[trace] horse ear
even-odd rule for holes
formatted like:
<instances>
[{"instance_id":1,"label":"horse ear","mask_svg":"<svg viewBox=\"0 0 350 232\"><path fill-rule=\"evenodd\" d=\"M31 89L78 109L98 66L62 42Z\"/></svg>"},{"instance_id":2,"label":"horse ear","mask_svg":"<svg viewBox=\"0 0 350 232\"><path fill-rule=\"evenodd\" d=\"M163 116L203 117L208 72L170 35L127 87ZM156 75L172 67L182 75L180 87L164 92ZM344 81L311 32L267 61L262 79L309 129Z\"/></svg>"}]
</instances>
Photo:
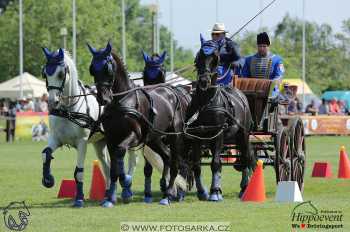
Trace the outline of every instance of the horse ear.
<instances>
[{"instance_id":1,"label":"horse ear","mask_svg":"<svg viewBox=\"0 0 350 232\"><path fill-rule=\"evenodd\" d=\"M165 50L160 57L159 59L159 63L162 64L164 61L166 57L166 53L167 54Z\"/></svg>"},{"instance_id":2,"label":"horse ear","mask_svg":"<svg viewBox=\"0 0 350 232\"><path fill-rule=\"evenodd\" d=\"M63 60L64 56L64 52L62 48L59 48L58 57L60 60Z\"/></svg>"},{"instance_id":3,"label":"horse ear","mask_svg":"<svg viewBox=\"0 0 350 232\"><path fill-rule=\"evenodd\" d=\"M200 35L201 47L206 41L201 33Z\"/></svg>"},{"instance_id":4,"label":"horse ear","mask_svg":"<svg viewBox=\"0 0 350 232\"><path fill-rule=\"evenodd\" d=\"M94 56L96 53L96 49L93 47L88 43L87 44L87 45L91 54Z\"/></svg>"},{"instance_id":5,"label":"horse ear","mask_svg":"<svg viewBox=\"0 0 350 232\"><path fill-rule=\"evenodd\" d=\"M51 57L52 53L50 52L48 48L44 47L42 47L42 49L45 55L47 60Z\"/></svg>"},{"instance_id":6,"label":"horse ear","mask_svg":"<svg viewBox=\"0 0 350 232\"><path fill-rule=\"evenodd\" d=\"M110 54L112 50L112 46L110 40L109 40L105 49L105 52L108 54Z\"/></svg>"},{"instance_id":7,"label":"horse ear","mask_svg":"<svg viewBox=\"0 0 350 232\"><path fill-rule=\"evenodd\" d=\"M141 53L142 51L143 58L146 63L148 62L150 58L148 54L142 50Z\"/></svg>"}]
</instances>

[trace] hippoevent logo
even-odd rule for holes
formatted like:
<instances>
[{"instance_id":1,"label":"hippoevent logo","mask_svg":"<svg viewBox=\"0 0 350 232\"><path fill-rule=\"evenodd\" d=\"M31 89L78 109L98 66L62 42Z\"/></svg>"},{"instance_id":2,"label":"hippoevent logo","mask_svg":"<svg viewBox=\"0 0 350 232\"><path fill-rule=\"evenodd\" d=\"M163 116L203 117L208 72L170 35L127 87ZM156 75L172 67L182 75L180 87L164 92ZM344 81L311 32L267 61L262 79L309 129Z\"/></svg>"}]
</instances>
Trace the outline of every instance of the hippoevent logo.
<instances>
[{"instance_id":1,"label":"hippoevent logo","mask_svg":"<svg viewBox=\"0 0 350 232\"><path fill-rule=\"evenodd\" d=\"M301 228L299 229L343 229L343 215L342 211L338 210L321 210L317 209L311 201L307 201L299 204L294 208L291 214L292 228L295 229Z\"/></svg>"},{"instance_id":2,"label":"hippoevent logo","mask_svg":"<svg viewBox=\"0 0 350 232\"><path fill-rule=\"evenodd\" d=\"M20 202L11 202L3 211L3 216L5 225L8 229L16 231L22 231L25 229L29 222L28 217L30 216L30 212L24 201Z\"/></svg>"}]
</instances>

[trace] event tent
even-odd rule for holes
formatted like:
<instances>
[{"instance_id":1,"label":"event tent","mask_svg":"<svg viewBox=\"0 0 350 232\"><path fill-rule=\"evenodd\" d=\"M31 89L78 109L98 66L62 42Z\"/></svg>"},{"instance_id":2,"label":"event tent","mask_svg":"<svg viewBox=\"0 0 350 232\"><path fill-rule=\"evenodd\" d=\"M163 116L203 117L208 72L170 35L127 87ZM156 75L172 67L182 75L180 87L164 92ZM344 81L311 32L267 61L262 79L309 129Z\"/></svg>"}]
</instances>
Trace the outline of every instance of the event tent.
<instances>
[{"instance_id":1,"label":"event tent","mask_svg":"<svg viewBox=\"0 0 350 232\"><path fill-rule=\"evenodd\" d=\"M46 83L45 82L38 79L32 75L26 72L24 72L22 76L22 80L23 96L25 98L37 97L41 97L44 93L47 93L46 87ZM0 98L4 98L19 99L20 97L20 76L17 76L13 78L4 82L0 83Z\"/></svg>"}]
</instances>

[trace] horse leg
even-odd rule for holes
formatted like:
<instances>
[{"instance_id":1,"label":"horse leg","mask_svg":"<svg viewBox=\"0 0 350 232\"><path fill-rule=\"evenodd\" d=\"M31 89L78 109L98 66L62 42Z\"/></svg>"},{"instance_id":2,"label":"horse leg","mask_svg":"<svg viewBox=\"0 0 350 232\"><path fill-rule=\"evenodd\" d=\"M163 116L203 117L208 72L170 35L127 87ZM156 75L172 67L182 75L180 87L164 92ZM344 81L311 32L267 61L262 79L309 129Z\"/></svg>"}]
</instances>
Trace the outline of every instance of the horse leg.
<instances>
[{"instance_id":1,"label":"horse leg","mask_svg":"<svg viewBox=\"0 0 350 232\"><path fill-rule=\"evenodd\" d=\"M203 184L201 174L201 168L200 163L201 159L200 154L201 150L200 149L200 144L197 143L193 145L193 150L191 155L193 163L193 171L195 179L197 191L197 196L199 200L204 201L208 200L209 196L209 195L204 185Z\"/></svg>"},{"instance_id":2,"label":"horse leg","mask_svg":"<svg viewBox=\"0 0 350 232\"><path fill-rule=\"evenodd\" d=\"M93 144L97 156L100 161L102 166L103 172L106 182L105 192L105 196L107 196L107 193L110 187L110 159L109 157L106 153L106 142L105 140L101 140ZM116 199L116 194L114 193L112 197L112 198L115 203Z\"/></svg>"},{"instance_id":3,"label":"horse leg","mask_svg":"<svg viewBox=\"0 0 350 232\"><path fill-rule=\"evenodd\" d=\"M78 142L77 147L77 154L78 152L77 160L77 164L74 173L74 177L76 184L76 196L74 201L73 206L78 208L83 207L83 202L84 198L83 187L84 167L85 160L87 147L87 141L83 139Z\"/></svg>"},{"instance_id":4,"label":"horse leg","mask_svg":"<svg viewBox=\"0 0 350 232\"><path fill-rule=\"evenodd\" d=\"M255 163L256 163L255 157L252 152L251 149L249 139L249 135L245 135L247 134L243 132L238 134L239 137L243 138L239 144L241 155L241 160L243 168L242 171L242 178L240 183L240 187L241 189L239 193L239 198L241 198L245 191L249 182L250 175Z\"/></svg>"},{"instance_id":5,"label":"horse leg","mask_svg":"<svg viewBox=\"0 0 350 232\"><path fill-rule=\"evenodd\" d=\"M58 141L51 136L50 136L48 140L48 145L47 147L43 149L42 153L43 165L43 172L42 183L46 188L50 188L54 186L55 180L54 182L54 177L51 173L51 169L50 164L51 166L51 161L53 158L53 153L58 147Z\"/></svg>"},{"instance_id":6,"label":"horse leg","mask_svg":"<svg viewBox=\"0 0 350 232\"><path fill-rule=\"evenodd\" d=\"M126 151L126 149L122 147L118 147L116 150L115 154L116 158L116 168L117 176L119 180L122 190L121 196L124 203L128 203L131 201L133 194L131 188L132 183L132 179L130 175L125 174L124 165L124 159Z\"/></svg>"},{"instance_id":7,"label":"horse leg","mask_svg":"<svg viewBox=\"0 0 350 232\"><path fill-rule=\"evenodd\" d=\"M168 198L172 199L173 198L177 198L178 201L183 201L185 197L185 193L186 189L182 189L181 187L176 188L175 181L176 178L178 174L179 168L179 162L182 157L180 157L184 154L185 150L185 146L184 142L183 137L179 136L173 136L172 141L170 145L171 151L170 173L170 177L169 184L167 190L167 194ZM176 195L174 194L176 191Z\"/></svg>"},{"instance_id":8,"label":"horse leg","mask_svg":"<svg viewBox=\"0 0 350 232\"><path fill-rule=\"evenodd\" d=\"M147 145L155 152L160 155L163 161L164 165L163 171L162 172L162 176L160 180L160 188L163 194L163 198L160 202L161 205L169 205L170 203L169 199L168 199L166 194L167 186L167 177L169 170L169 156L170 152L168 148L160 139L157 140L152 142L148 144Z\"/></svg>"},{"instance_id":9,"label":"horse leg","mask_svg":"<svg viewBox=\"0 0 350 232\"><path fill-rule=\"evenodd\" d=\"M221 186L221 169L222 169L221 165L220 152L222 151L223 143L223 135L220 135L216 140L212 146L211 148L211 152L213 156L211 164L212 177L212 181L210 191L209 201L221 201L223 200Z\"/></svg>"},{"instance_id":10,"label":"horse leg","mask_svg":"<svg viewBox=\"0 0 350 232\"><path fill-rule=\"evenodd\" d=\"M105 198L101 204L102 207L109 208L113 207L116 202L116 196L115 198L116 192L116 182L118 178L117 173L117 157L116 152L117 154L117 149L113 146L108 143L107 142L107 146L110 158L110 184L109 188L106 192L106 194Z\"/></svg>"},{"instance_id":11,"label":"horse leg","mask_svg":"<svg viewBox=\"0 0 350 232\"><path fill-rule=\"evenodd\" d=\"M144 202L147 203L151 203L153 199L152 198L151 181L152 174L153 170L153 168L149 162L148 162L146 158L145 157L144 174L145 179L144 182Z\"/></svg>"}]
</instances>

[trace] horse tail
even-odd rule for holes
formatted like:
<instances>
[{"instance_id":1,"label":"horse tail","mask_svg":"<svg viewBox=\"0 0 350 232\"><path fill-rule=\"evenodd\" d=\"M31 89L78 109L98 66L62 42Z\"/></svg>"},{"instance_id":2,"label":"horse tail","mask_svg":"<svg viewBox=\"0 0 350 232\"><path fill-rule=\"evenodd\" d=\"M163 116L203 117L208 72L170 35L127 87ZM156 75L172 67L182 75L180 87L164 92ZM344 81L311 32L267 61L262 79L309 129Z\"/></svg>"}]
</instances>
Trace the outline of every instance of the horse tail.
<instances>
[{"instance_id":1,"label":"horse tail","mask_svg":"<svg viewBox=\"0 0 350 232\"><path fill-rule=\"evenodd\" d=\"M182 190L186 190L190 191L192 188L194 184L194 176L191 166L192 168L191 159L190 161L189 157L184 157L180 156L179 159L179 174L186 180L187 184L187 188Z\"/></svg>"}]
</instances>

